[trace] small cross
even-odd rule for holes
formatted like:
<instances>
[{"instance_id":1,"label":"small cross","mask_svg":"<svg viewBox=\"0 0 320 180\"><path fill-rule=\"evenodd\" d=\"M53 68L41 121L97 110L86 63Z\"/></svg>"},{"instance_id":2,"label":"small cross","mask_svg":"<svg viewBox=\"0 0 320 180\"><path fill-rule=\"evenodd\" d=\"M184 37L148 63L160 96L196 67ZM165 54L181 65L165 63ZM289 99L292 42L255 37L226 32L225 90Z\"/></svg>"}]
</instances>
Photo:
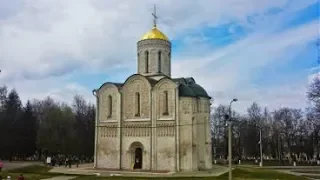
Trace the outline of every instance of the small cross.
<instances>
[{"instance_id":1,"label":"small cross","mask_svg":"<svg viewBox=\"0 0 320 180\"><path fill-rule=\"evenodd\" d=\"M153 20L154 26L155 28L157 24L157 20L158 18L156 14L156 6L154 3L154 13L153 11L152 15L154 19Z\"/></svg>"}]
</instances>

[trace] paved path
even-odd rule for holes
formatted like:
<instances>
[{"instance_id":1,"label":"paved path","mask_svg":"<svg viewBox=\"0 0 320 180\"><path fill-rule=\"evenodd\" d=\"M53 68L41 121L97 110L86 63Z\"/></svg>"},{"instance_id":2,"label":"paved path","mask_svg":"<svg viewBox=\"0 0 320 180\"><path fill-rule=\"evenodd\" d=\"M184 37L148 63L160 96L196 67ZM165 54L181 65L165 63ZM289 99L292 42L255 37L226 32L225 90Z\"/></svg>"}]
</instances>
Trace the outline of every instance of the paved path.
<instances>
[{"instance_id":1,"label":"paved path","mask_svg":"<svg viewBox=\"0 0 320 180\"><path fill-rule=\"evenodd\" d=\"M93 164L82 164L77 169L74 165L72 168L59 167L55 167L49 171L51 172L76 175L89 175L110 176L126 176L147 177L168 177L173 176L177 177L182 176L203 177L215 176L219 176L229 171L227 167L219 166L214 165L212 169L213 170L194 172L180 172L176 173L172 172L166 173L146 172L136 171L113 171L101 169L93 169Z\"/></svg>"},{"instance_id":2,"label":"paved path","mask_svg":"<svg viewBox=\"0 0 320 180\"><path fill-rule=\"evenodd\" d=\"M44 164L40 162L38 162L18 161L11 161L13 162L4 161L3 164L4 165L3 168L4 172L6 170L10 170L24 167L32 165Z\"/></svg>"},{"instance_id":3,"label":"paved path","mask_svg":"<svg viewBox=\"0 0 320 180\"><path fill-rule=\"evenodd\" d=\"M42 180L70 180L76 178L75 176L58 176L56 177L45 179Z\"/></svg>"}]
</instances>

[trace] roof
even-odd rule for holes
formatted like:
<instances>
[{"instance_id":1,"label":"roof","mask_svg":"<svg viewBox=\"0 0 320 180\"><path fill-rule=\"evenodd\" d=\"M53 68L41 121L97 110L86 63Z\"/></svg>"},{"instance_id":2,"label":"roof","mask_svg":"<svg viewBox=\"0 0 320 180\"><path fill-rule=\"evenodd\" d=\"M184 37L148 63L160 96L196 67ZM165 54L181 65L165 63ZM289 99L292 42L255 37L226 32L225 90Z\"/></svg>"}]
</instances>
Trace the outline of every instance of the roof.
<instances>
[{"instance_id":1,"label":"roof","mask_svg":"<svg viewBox=\"0 0 320 180\"><path fill-rule=\"evenodd\" d=\"M179 90L179 96L184 97L198 97L211 98L203 87L196 83L194 79L192 77L184 78L167 78L178 84ZM104 85L107 84L111 84L115 85L119 89L125 84L123 83L117 83L111 82L107 82L103 84L99 89ZM152 86L154 86L156 85L158 81L152 78L148 77L146 77L146 78Z\"/></svg>"},{"instance_id":2,"label":"roof","mask_svg":"<svg viewBox=\"0 0 320 180\"><path fill-rule=\"evenodd\" d=\"M195 80L191 77L187 78L174 78L172 79L173 81L178 83L179 85L179 96L190 97L200 97L211 98L207 93L205 89L201 86L198 84L196 84Z\"/></svg>"},{"instance_id":3,"label":"roof","mask_svg":"<svg viewBox=\"0 0 320 180\"><path fill-rule=\"evenodd\" d=\"M157 39L169 41L168 37L163 33L155 27L153 27L152 30L143 35L143 37L139 40L144 40Z\"/></svg>"},{"instance_id":4,"label":"roof","mask_svg":"<svg viewBox=\"0 0 320 180\"><path fill-rule=\"evenodd\" d=\"M112 84L115 85L119 90L123 85L123 83L107 82L103 83L99 88L100 89L106 84Z\"/></svg>"}]
</instances>

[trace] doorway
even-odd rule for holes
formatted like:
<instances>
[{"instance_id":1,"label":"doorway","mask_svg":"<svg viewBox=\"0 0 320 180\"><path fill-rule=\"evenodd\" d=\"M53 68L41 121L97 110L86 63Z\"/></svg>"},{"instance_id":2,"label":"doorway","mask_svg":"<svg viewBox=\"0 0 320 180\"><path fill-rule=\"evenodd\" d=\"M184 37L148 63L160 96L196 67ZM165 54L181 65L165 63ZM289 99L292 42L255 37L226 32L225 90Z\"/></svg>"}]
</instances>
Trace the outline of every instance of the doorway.
<instances>
[{"instance_id":1,"label":"doorway","mask_svg":"<svg viewBox=\"0 0 320 180\"><path fill-rule=\"evenodd\" d=\"M142 149L139 147L135 149L134 157L135 157L134 169L142 169L142 159L143 161L142 157L143 159L142 154Z\"/></svg>"}]
</instances>

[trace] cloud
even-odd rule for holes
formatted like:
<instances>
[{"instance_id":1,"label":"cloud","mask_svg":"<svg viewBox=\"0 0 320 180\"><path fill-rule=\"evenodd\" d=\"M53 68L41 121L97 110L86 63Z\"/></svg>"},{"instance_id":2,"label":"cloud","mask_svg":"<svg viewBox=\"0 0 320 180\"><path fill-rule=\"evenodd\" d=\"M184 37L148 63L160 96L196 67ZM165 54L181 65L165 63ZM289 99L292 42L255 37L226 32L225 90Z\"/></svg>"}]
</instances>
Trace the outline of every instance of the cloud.
<instances>
[{"instance_id":1,"label":"cloud","mask_svg":"<svg viewBox=\"0 0 320 180\"><path fill-rule=\"evenodd\" d=\"M262 90L251 87L251 82L254 71L280 59L285 62L289 51L292 56L315 36L316 21L282 31L278 31L282 24L300 10L316 2L315 0L306 1L294 0L263 0L259 1L241 0L209 1L211 0L187 1L178 0L174 1L165 0L160 2L139 0L135 1L124 0L120 2L113 0L106 1L102 0L22 0L18 4L10 1L0 2L0 47L0 67L3 71L0 75L0 82L11 87L16 87L23 99L34 98L40 98L49 95L62 100L71 101L70 97L76 93L84 94L87 98L92 100L91 87L82 85L80 81L70 81L68 77L83 73L112 72L115 68L120 70L127 69L134 73L136 69L136 43L142 34L149 30L152 24L150 13L153 7L153 3L157 3L161 29L173 40L179 41L180 52L174 53L172 72L174 76L194 76L199 83L205 87L218 102L226 102L231 96L236 95L248 101L252 93L252 100L259 99L275 102L280 104L271 96L264 98L257 96ZM236 35L238 26L248 30L248 34L241 39L224 47L212 49L211 38L202 32L204 28L214 28L229 23L233 24L228 32ZM286 85L285 87L273 88L272 92L276 94L292 85ZM277 9L280 13L266 13L271 9ZM288 98L280 102L289 102Z\"/></svg>"}]
</instances>

